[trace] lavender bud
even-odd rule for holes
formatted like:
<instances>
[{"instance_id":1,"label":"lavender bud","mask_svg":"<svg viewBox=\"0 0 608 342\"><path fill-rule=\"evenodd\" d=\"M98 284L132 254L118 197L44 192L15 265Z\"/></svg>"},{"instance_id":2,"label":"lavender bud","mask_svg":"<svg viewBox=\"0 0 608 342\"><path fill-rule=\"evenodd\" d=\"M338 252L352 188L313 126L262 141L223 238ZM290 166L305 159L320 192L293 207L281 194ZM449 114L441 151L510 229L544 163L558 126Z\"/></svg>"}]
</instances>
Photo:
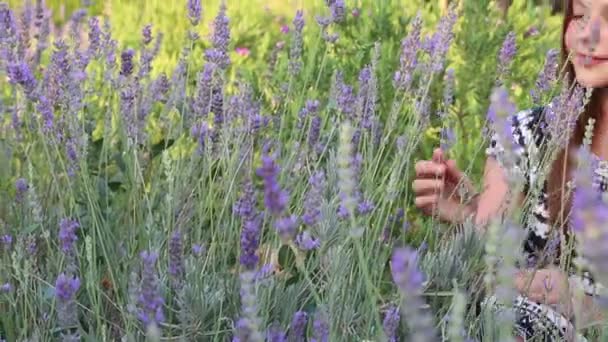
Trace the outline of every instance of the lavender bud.
<instances>
[{"instance_id":1,"label":"lavender bud","mask_svg":"<svg viewBox=\"0 0 608 342\"><path fill-rule=\"evenodd\" d=\"M321 244L319 239L313 237L309 231L308 230L298 234L295 240L295 242L299 249L303 250L304 251L308 251L319 248Z\"/></svg>"},{"instance_id":2,"label":"lavender bud","mask_svg":"<svg viewBox=\"0 0 608 342\"><path fill-rule=\"evenodd\" d=\"M289 342L305 342L305 337L306 327L308 320L308 314L303 311L297 311L293 316L291 323L291 326L289 332Z\"/></svg>"},{"instance_id":3,"label":"lavender bud","mask_svg":"<svg viewBox=\"0 0 608 342\"><path fill-rule=\"evenodd\" d=\"M282 213L285 209L289 200L289 195L287 191L281 189L277 180L280 170L273 157L269 155L264 155L262 158L262 166L256 170L256 174L264 179L264 203L266 207L270 212L272 214L277 216Z\"/></svg>"},{"instance_id":4,"label":"lavender bud","mask_svg":"<svg viewBox=\"0 0 608 342\"><path fill-rule=\"evenodd\" d=\"M135 53L133 49L127 49L121 53L121 68L120 75L127 77L131 75L134 69L133 62L134 53Z\"/></svg>"},{"instance_id":5,"label":"lavender bud","mask_svg":"<svg viewBox=\"0 0 608 342\"><path fill-rule=\"evenodd\" d=\"M201 1L199 0L188 0L187 3L188 17L190 21L193 26L197 26L199 23L201 19L202 10Z\"/></svg>"},{"instance_id":6,"label":"lavender bud","mask_svg":"<svg viewBox=\"0 0 608 342\"><path fill-rule=\"evenodd\" d=\"M402 308L404 316L410 327L410 335L408 340L416 342L433 341L436 335L434 331L433 320L432 316L427 312L421 309L424 303L421 293L424 280L424 276L418 267L418 252L408 247L395 249L391 261L391 270L394 281L405 299Z\"/></svg>"},{"instance_id":7,"label":"lavender bud","mask_svg":"<svg viewBox=\"0 0 608 342\"><path fill-rule=\"evenodd\" d=\"M388 342L397 342L398 338L397 334L399 326L400 320L400 315L399 308L395 306L391 306L386 310L383 322L383 330Z\"/></svg>"},{"instance_id":8,"label":"lavender bud","mask_svg":"<svg viewBox=\"0 0 608 342\"><path fill-rule=\"evenodd\" d=\"M20 178L15 182L16 196L16 201L18 202L22 202L27 191L29 187L26 180L24 178Z\"/></svg>"},{"instance_id":9,"label":"lavender bud","mask_svg":"<svg viewBox=\"0 0 608 342\"><path fill-rule=\"evenodd\" d=\"M74 244L78 239L76 235L76 229L80 228L80 224L75 220L65 218L60 221L59 227L60 225L59 238L62 252L67 255L72 255L74 252Z\"/></svg>"},{"instance_id":10,"label":"lavender bud","mask_svg":"<svg viewBox=\"0 0 608 342\"><path fill-rule=\"evenodd\" d=\"M148 24L144 26L142 30L142 36L143 40L142 40L144 45L148 45L152 40L152 24Z\"/></svg>"},{"instance_id":11,"label":"lavender bud","mask_svg":"<svg viewBox=\"0 0 608 342\"><path fill-rule=\"evenodd\" d=\"M81 285L79 277L69 277L63 273L58 276L55 285L55 296L57 300L57 305L56 309L60 327L63 328L67 328L76 323L77 317L77 308L75 299L75 295Z\"/></svg>"},{"instance_id":12,"label":"lavender bud","mask_svg":"<svg viewBox=\"0 0 608 342\"><path fill-rule=\"evenodd\" d=\"M146 327L160 323L164 321L164 314L163 310L164 300L161 294L161 291L158 276L155 269L158 256L158 254L154 252L143 251L140 255L143 265L141 286L138 301L140 308L138 315L138 317Z\"/></svg>"},{"instance_id":13,"label":"lavender bud","mask_svg":"<svg viewBox=\"0 0 608 342\"><path fill-rule=\"evenodd\" d=\"M169 241L169 267L168 271L172 279L172 285L174 289L178 290L183 287L185 272L185 268L183 256L183 247L182 236L179 230L176 230L172 235Z\"/></svg>"},{"instance_id":14,"label":"lavender bud","mask_svg":"<svg viewBox=\"0 0 608 342\"><path fill-rule=\"evenodd\" d=\"M280 237L284 240L290 240L294 238L296 231L298 223L298 219L296 215L292 215L290 216L281 218L276 221L275 226Z\"/></svg>"}]
</instances>

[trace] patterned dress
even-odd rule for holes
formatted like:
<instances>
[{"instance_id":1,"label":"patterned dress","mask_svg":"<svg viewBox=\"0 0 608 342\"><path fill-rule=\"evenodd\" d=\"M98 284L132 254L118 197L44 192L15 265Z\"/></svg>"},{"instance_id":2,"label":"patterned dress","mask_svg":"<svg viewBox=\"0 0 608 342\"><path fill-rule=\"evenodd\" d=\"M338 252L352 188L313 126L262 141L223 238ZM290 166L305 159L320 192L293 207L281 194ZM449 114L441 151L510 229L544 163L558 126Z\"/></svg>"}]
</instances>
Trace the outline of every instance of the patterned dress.
<instances>
[{"instance_id":1,"label":"patterned dress","mask_svg":"<svg viewBox=\"0 0 608 342\"><path fill-rule=\"evenodd\" d=\"M516 165L525 177L524 192L529 192L531 186L537 183L538 169L534 162L540 159L545 140L550 139L543 113L545 107L537 107L520 111L511 117L511 131L515 145ZM543 341L563 341L574 335L574 328L572 320L559 314L556 307L535 302L519 294L512 303L515 311L516 324L515 328L521 336L529 338L541 336ZM526 237L523 248L524 254L528 259L539 262L539 258L547 255L547 251L559 249L559 237L556 237L550 226L549 215L545 182L535 198L531 199L532 203L526 222ZM582 276L576 275L574 268L569 274L570 285L581 287L587 295L596 295L601 286L593 281L591 275L587 272L583 272ZM595 156L598 167L595 171L595 181L599 183L599 191L605 191L608 187L608 162L601 160ZM499 163L503 163L502 158L504 149L495 133L486 151L487 155L496 158ZM485 299L485 304L501 307L494 296ZM587 341L584 337L576 334L574 341Z\"/></svg>"}]
</instances>

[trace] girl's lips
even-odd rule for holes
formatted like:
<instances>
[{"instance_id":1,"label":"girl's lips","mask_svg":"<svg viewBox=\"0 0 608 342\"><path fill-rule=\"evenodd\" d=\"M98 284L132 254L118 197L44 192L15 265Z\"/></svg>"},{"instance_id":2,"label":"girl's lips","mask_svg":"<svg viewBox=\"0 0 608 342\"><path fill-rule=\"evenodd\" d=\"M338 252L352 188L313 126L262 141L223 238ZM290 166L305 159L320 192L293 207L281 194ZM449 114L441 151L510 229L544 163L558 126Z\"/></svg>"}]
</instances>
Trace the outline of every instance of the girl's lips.
<instances>
[{"instance_id":1,"label":"girl's lips","mask_svg":"<svg viewBox=\"0 0 608 342\"><path fill-rule=\"evenodd\" d=\"M591 56L583 54L577 54L576 57L578 62L583 65L586 66L593 66L607 62L608 62L608 58Z\"/></svg>"}]
</instances>

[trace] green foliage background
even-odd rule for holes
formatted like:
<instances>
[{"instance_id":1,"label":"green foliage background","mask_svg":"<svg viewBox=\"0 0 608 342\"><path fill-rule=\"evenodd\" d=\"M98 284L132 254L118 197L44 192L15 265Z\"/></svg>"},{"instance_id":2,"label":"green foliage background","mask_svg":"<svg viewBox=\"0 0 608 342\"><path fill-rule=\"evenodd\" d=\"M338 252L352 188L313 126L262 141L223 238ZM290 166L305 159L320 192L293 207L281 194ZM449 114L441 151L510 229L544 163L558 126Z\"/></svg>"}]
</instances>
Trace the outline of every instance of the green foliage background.
<instances>
[{"instance_id":1,"label":"green foliage background","mask_svg":"<svg viewBox=\"0 0 608 342\"><path fill-rule=\"evenodd\" d=\"M99 118L88 162L91 172L74 184L55 178L53 159L42 154L43 141L15 148L15 154L0 169L0 198L13 198L15 179L29 175L45 187L38 188L54 228L58 218L68 214L79 217L87 229L86 272L86 293L81 296L83 306L95 312L87 312L86 326L98 336L113 330L109 317L116 315L128 331L135 331L137 322L122 311L127 300L128 275L137 260L137 252L148 247L164 248L176 221L174 214L190 189L198 189L189 242L209 242L209 251L204 261L188 259L195 271L189 275L188 299L196 309L192 329L200 340L224 340L231 332L229 321L239 315L238 281L234 276L240 225L229 209L241 190L232 182L239 173L237 156L201 165L187 158L194 147L183 132L170 135L184 108L155 108L148 123L152 138L148 166L141 171L136 159L101 138L102 116L118 108L111 87L98 78L99 102L95 96L87 110ZM442 123L436 114L440 110L443 86L440 78L431 85L433 117L427 131L413 133L404 114L391 133L422 141L404 161L391 143L378 150L366 150L361 189L379 204L372 217L362 222L376 238L395 209L403 206L412 228L397 241L417 244L425 239L433 250L437 243L446 243L440 254L427 254L421 265L433 285L427 300L440 318L450 310L451 279L456 279L459 285L473 293L483 269L482 244L467 235L445 242L441 225L411 209L410 177L401 177L391 190L385 182L395 166L404 166L410 173L416 159L428 158L439 143L439 130L445 126L455 127L457 143L448 153L474 181L481 177L487 141L482 131L491 91L496 80L497 56L506 34L515 31L519 51L505 82L520 109L532 106L529 94L549 48L558 48L562 17L551 14L550 8L524 0L514 0L506 16L499 12L493 0L460 1L464 13L457 24L455 41L447 57L447 67L454 69L456 78L455 103ZM346 23L330 28L340 34L337 44L326 45L311 13L328 13L322 0L279 1L245 0L227 2L231 26L231 66L228 76L228 91L235 92L237 75L252 85L255 97L262 102L262 114L286 117L285 130L275 133L284 150L295 150L303 132L294 127L297 116L307 98L325 99L337 70L343 71L346 83L355 84L361 67L370 62L375 43L379 44L378 82L379 94L378 114L386 121L393 99L392 80L399 61L401 39L406 36L411 19L420 11L425 24L424 33L432 31L444 11L439 2L416 0L369 0L347 1L348 7L360 9L359 17L348 14ZM331 313L333 338L353 341L379 335L374 325L377 307L396 300L387 266L392 246L383 246L374 239L365 240L361 253L350 245L340 246L342 235L332 236L331 243L339 246L339 254L306 255L305 266L329 263L332 268L328 278L316 277L312 283L302 275L274 282L257 292L262 321L278 320L286 327L294 311L303 308L312 312L317 308L317 284ZM153 34L163 32L162 51L153 64L153 75L172 73L183 51L190 24L186 18L185 1L109 1L95 3L88 11L109 19L121 49L141 46L140 31L145 24L153 23ZM31 280L32 288L17 305L22 317L0 317L0 330L12 333L35 322L39 331L49 331L34 313L40 305L52 309L52 283ZM281 34L281 25L290 25L297 7L305 10L303 71L297 79L289 80L290 89L282 104L276 101L284 92L290 35ZM199 71L203 63L202 52L207 48L211 22L220 3L216 0L203 1L203 23L196 28L202 38L193 46L188 63L189 70ZM281 165L286 171L280 181L289 185L295 202L301 202L309 170L294 172L292 155ZM0 203L0 217L10 218L7 230L40 231L27 215L14 211L8 201ZM271 233L264 233L264 247L275 251L283 268L296 271L296 256ZM62 28L71 12L81 5L78 1L49 0L57 30ZM285 42L274 73L266 72L273 49L280 40ZM110 278L117 290L116 298L109 298L99 286L101 277ZM59 253L52 253L44 267L53 274L63 262ZM325 129L331 131L335 112L329 99L323 119ZM329 225L339 225L331 211L336 203L324 203ZM169 182L162 163L173 163L174 181ZM194 90L196 74L189 73L187 92ZM118 242L127 244L128 255L119 254ZM247 47L249 56L239 56L233 49ZM331 169L335 156L332 150L325 162ZM399 194L396 203L386 198L386 192ZM166 194L175 195L175 203L166 203ZM14 279L27 279L26 275L15 271ZM0 78L0 86L9 93L6 81ZM9 0L13 8L21 4L21 0ZM335 181L335 170L329 170L329 178ZM7 265L0 273L13 271ZM371 280L379 288L369 288Z\"/></svg>"}]
</instances>

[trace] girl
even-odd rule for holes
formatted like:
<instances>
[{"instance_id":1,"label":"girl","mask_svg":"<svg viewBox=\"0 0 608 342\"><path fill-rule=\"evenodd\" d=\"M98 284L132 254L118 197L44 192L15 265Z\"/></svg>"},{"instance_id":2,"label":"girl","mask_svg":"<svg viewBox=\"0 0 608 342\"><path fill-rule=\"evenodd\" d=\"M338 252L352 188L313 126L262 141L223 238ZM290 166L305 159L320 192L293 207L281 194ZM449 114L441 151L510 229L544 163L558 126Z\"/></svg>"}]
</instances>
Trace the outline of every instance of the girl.
<instances>
[{"instance_id":1,"label":"girl","mask_svg":"<svg viewBox=\"0 0 608 342\"><path fill-rule=\"evenodd\" d=\"M578 118L567 144L567 150L563 146L552 163L541 193L533 198L531 217L528 221L524 253L528 257L538 256L547 246L556 228L563 228L568 237L568 216L571 199L565 191L564 180L570 180L575 166L572 157L582 142L585 127L590 117L595 119L594 133L590 149L599 162L596 171L600 184L600 192L608 189L608 156L608 30L608 0L566 0L562 36L562 67L570 76L566 83L592 89L591 99ZM593 295L597 294L599 285L594 285L588 273L584 273L582 277L546 265L536 272L523 270L515 277L515 286L519 293L513 302L516 315L515 331L520 342L537 335L546 341L585 341L575 332L572 304L584 308L585 317L576 317L577 326L582 326L591 320L602 318L593 304ZM464 204L455 188L463 184L469 190L474 189L452 159L445 162L441 149L435 149L431 160L419 161L415 166L416 177L412 184L415 195L415 205L425 213L436 215L443 221L456 224L471 216L477 227L482 228L493 218L503 213L509 188L506 179L506 171L501 162L500 153L503 149L495 135L488 149L483 180L483 191ZM518 155L517 166L525 170L526 190L536 178L531 158L550 137L546 124L543 107L520 111L511 118L512 132ZM587 295L580 301L573 297L570 292L575 286L582 287ZM521 202L526 193L517 194ZM491 297L484 302L491 303Z\"/></svg>"}]
</instances>

